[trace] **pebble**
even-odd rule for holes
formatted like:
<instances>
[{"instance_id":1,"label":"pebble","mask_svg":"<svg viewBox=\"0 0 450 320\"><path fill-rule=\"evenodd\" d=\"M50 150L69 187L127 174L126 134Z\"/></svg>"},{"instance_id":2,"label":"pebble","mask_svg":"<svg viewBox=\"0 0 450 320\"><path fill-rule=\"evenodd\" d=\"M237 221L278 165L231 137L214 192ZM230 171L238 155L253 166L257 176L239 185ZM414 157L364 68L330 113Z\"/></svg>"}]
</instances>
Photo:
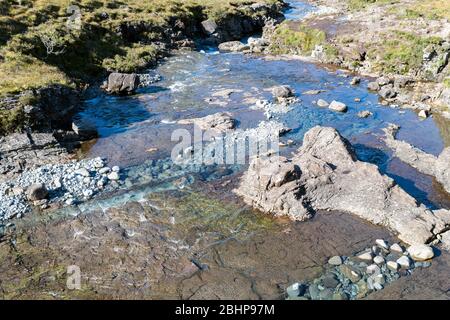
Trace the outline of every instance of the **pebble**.
<instances>
[{"instance_id":1,"label":"pebble","mask_svg":"<svg viewBox=\"0 0 450 320\"><path fill-rule=\"evenodd\" d=\"M300 292L301 284L299 283L294 283L286 289L286 291L289 297L295 297L300 296Z\"/></svg>"},{"instance_id":2,"label":"pebble","mask_svg":"<svg viewBox=\"0 0 450 320\"><path fill-rule=\"evenodd\" d=\"M403 256L401 257L395 262L399 263L397 264L404 268L409 269L411 267L411 263L410 259L406 256Z\"/></svg>"},{"instance_id":3,"label":"pebble","mask_svg":"<svg viewBox=\"0 0 450 320\"><path fill-rule=\"evenodd\" d=\"M113 172L120 172L120 167L118 166L113 166L112 169Z\"/></svg>"},{"instance_id":4,"label":"pebble","mask_svg":"<svg viewBox=\"0 0 450 320\"><path fill-rule=\"evenodd\" d=\"M348 108L347 108L346 104L333 100L328 107L331 110L339 112L346 112Z\"/></svg>"},{"instance_id":5,"label":"pebble","mask_svg":"<svg viewBox=\"0 0 450 320\"><path fill-rule=\"evenodd\" d=\"M85 177L89 177L90 175L89 171L85 168L82 168L75 170L74 174L79 175Z\"/></svg>"},{"instance_id":6,"label":"pebble","mask_svg":"<svg viewBox=\"0 0 450 320\"><path fill-rule=\"evenodd\" d=\"M120 178L119 174L115 171L112 172L107 176L109 180L111 180L115 181L120 179Z\"/></svg>"},{"instance_id":7,"label":"pebble","mask_svg":"<svg viewBox=\"0 0 450 320\"><path fill-rule=\"evenodd\" d=\"M397 243L395 243L390 246L390 251L403 254L403 248Z\"/></svg>"},{"instance_id":8,"label":"pebble","mask_svg":"<svg viewBox=\"0 0 450 320\"><path fill-rule=\"evenodd\" d=\"M387 264L388 269L392 271L398 271L399 267L399 264L396 262L392 261L388 261Z\"/></svg>"},{"instance_id":9,"label":"pebble","mask_svg":"<svg viewBox=\"0 0 450 320\"><path fill-rule=\"evenodd\" d=\"M376 274L380 274L381 272L381 270L379 266L375 264L371 264L373 265L368 266L366 270L366 273L370 275Z\"/></svg>"},{"instance_id":10,"label":"pebble","mask_svg":"<svg viewBox=\"0 0 450 320\"><path fill-rule=\"evenodd\" d=\"M418 116L422 118L428 118L428 112L425 110L421 110L420 112L419 110Z\"/></svg>"},{"instance_id":11,"label":"pebble","mask_svg":"<svg viewBox=\"0 0 450 320\"><path fill-rule=\"evenodd\" d=\"M372 262L373 256L371 252L365 252L363 253L358 255L357 258L364 261L371 262Z\"/></svg>"},{"instance_id":12,"label":"pebble","mask_svg":"<svg viewBox=\"0 0 450 320\"><path fill-rule=\"evenodd\" d=\"M407 250L413 260L418 261L425 261L433 258L434 254L433 250L430 246L423 244L417 244L419 245L414 245L410 246Z\"/></svg>"},{"instance_id":13,"label":"pebble","mask_svg":"<svg viewBox=\"0 0 450 320\"><path fill-rule=\"evenodd\" d=\"M339 256L335 256L331 257L328 261L328 262L331 266L332 265L338 266L342 264L343 262L341 257Z\"/></svg>"},{"instance_id":14,"label":"pebble","mask_svg":"<svg viewBox=\"0 0 450 320\"><path fill-rule=\"evenodd\" d=\"M329 105L330 104L326 101L322 99L318 99L317 104L319 107L328 107Z\"/></svg>"},{"instance_id":15,"label":"pebble","mask_svg":"<svg viewBox=\"0 0 450 320\"><path fill-rule=\"evenodd\" d=\"M372 260L378 265L380 265L385 263L385 259L381 256L377 256Z\"/></svg>"},{"instance_id":16,"label":"pebble","mask_svg":"<svg viewBox=\"0 0 450 320\"><path fill-rule=\"evenodd\" d=\"M385 240L381 239L378 239L375 241L376 243L380 248L388 250L389 247L387 242Z\"/></svg>"},{"instance_id":17,"label":"pebble","mask_svg":"<svg viewBox=\"0 0 450 320\"><path fill-rule=\"evenodd\" d=\"M110 172L112 170L108 167L104 167L98 170L100 171L97 171L101 174L106 174Z\"/></svg>"}]
</instances>

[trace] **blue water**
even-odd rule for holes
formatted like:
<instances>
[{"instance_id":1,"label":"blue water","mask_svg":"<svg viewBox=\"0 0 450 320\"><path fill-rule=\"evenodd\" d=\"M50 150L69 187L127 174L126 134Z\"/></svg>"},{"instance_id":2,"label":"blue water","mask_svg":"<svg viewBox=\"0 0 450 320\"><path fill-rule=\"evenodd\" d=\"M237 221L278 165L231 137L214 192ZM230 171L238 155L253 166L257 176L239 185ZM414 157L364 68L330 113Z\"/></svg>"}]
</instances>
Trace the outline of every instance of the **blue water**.
<instances>
[{"instance_id":1,"label":"blue water","mask_svg":"<svg viewBox=\"0 0 450 320\"><path fill-rule=\"evenodd\" d=\"M286 10L284 14L286 19L289 20L299 20L303 19L306 15L314 11L315 7L312 5L308 3L306 3L302 1L297 1L293 0L295 1L286 1L290 4L290 8Z\"/></svg>"}]
</instances>

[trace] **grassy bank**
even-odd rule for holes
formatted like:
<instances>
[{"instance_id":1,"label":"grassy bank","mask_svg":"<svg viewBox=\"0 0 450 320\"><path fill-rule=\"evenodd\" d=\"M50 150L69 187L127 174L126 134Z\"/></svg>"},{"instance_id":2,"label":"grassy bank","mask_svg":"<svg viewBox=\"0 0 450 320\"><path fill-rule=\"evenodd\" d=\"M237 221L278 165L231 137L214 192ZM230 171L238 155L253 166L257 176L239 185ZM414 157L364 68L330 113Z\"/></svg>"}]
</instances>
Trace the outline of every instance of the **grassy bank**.
<instances>
[{"instance_id":1,"label":"grassy bank","mask_svg":"<svg viewBox=\"0 0 450 320\"><path fill-rule=\"evenodd\" d=\"M95 79L105 77L108 72L136 72L153 65L173 48L179 47L181 42L190 41L201 34L201 20L212 19L218 24L233 16L255 19L264 13L254 10L250 6L255 3L281 6L282 0L153 0L149 1L129 0L0 0L0 99L26 91L57 85L72 88L79 88ZM0 104L0 135L10 131L14 128L20 130L18 110L6 110Z\"/></svg>"}]
</instances>

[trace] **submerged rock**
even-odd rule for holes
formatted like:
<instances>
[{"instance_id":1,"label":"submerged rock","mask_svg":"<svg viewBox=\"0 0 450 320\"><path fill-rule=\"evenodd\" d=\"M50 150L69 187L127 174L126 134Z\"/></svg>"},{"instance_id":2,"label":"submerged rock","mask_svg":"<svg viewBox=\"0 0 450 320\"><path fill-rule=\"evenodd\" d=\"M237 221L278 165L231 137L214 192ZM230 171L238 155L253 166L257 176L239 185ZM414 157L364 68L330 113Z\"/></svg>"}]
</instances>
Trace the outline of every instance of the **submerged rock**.
<instances>
[{"instance_id":1,"label":"submerged rock","mask_svg":"<svg viewBox=\"0 0 450 320\"><path fill-rule=\"evenodd\" d=\"M320 99L317 101L317 105L320 107L328 107L329 105L330 104L326 101L322 99Z\"/></svg>"},{"instance_id":2,"label":"submerged rock","mask_svg":"<svg viewBox=\"0 0 450 320\"><path fill-rule=\"evenodd\" d=\"M288 86L277 86L272 89L272 94L275 99L279 101L293 96L294 95L292 89Z\"/></svg>"},{"instance_id":3,"label":"submerged rock","mask_svg":"<svg viewBox=\"0 0 450 320\"><path fill-rule=\"evenodd\" d=\"M408 194L389 177L380 173L376 165L357 160L351 145L333 128L316 126L305 134L303 145L291 160L283 157L254 158L248 170L242 177L238 188L233 191L242 197L246 203L264 212L278 216L284 215L294 220L308 220L319 210L328 210L352 213L375 224L383 225L396 234L403 241L409 244L426 243L436 235L446 230L450 223L450 212L446 210L429 211L424 205L418 205L415 199Z\"/></svg>"},{"instance_id":4,"label":"submerged rock","mask_svg":"<svg viewBox=\"0 0 450 320\"><path fill-rule=\"evenodd\" d=\"M232 117L231 113L224 112L220 112L222 113L217 113L200 118L185 119L178 121L178 124L193 124L197 126L203 130L215 130L220 132L225 131L231 130L235 128L236 122Z\"/></svg>"}]
</instances>

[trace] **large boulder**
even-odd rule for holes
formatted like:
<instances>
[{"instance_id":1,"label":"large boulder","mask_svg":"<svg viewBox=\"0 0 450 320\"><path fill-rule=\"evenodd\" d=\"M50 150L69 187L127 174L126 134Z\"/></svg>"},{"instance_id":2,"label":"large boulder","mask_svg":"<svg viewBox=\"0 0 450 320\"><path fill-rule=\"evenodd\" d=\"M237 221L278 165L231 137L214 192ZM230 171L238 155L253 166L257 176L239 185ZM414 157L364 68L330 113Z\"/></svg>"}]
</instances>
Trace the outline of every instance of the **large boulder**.
<instances>
[{"instance_id":1,"label":"large boulder","mask_svg":"<svg viewBox=\"0 0 450 320\"><path fill-rule=\"evenodd\" d=\"M333 128L317 126L306 132L302 146L291 160L281 157L254 158L248 170L241 179L240 184L234 192L243 197L245 202L262 211L276 215L286 215L292 219L301 221L308 219L318 210L328 210L352 213L375 224L387 227L406 243L413 244L425 243L433 239L450 225L450 214L449 210L430 211L425 206L417 204L415 199L398 186L393 179L380 173L376 165L357 160L351 145Z\"/></svg>"},{"instance_id":2,"label":"large boulder","mask_svg":"<svg viewBox=\"0 0 450 320\"><path fill-rule=\"evenodd\" d=\"M106 87L107 92L117 94L128 94L134 92L138 88L139 84L139 79L138 75L134 73L130 74L120 73L111 73L108 78L107 85L107 89Z\"/></svg>"}]
</instances>

